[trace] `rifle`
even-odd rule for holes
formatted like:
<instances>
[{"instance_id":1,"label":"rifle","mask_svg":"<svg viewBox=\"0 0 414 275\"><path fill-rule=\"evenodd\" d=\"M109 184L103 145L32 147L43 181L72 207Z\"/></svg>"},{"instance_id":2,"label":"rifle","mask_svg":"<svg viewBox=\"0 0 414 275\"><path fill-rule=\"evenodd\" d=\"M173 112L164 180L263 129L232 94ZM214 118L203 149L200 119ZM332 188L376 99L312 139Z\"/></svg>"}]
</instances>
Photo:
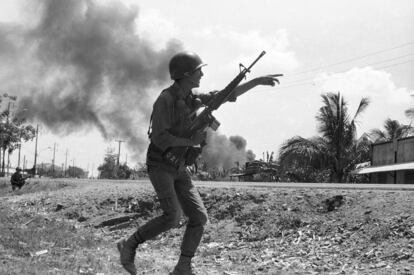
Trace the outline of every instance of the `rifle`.
<instances>
[{"instance_id":1,"label":"rifle","mask_svg":"<svg viewBox=\"0 0 414 275\"><path fill-rule=\"evenodd\" d=\"M257 62L266 53L264 50L253 62L249 67L246 68L240 63L240 72L224 89L214 95L210 101L206 105L202 112L198 115L192 121L188 129L184 132L182 137L191 139L198 131L203 131L209 127L215 131L220 125L219 121L212 115L212 112L216 110L230 98L234 90L246 76L246 75ZM163 157L165 161L177 168L182 164L189 165L194 164L196 159L206 144L204 141L199 147L171 147L164 152ZM194 115L194 111L190 116L190 117Z\"/></svg>"}]
</instances>

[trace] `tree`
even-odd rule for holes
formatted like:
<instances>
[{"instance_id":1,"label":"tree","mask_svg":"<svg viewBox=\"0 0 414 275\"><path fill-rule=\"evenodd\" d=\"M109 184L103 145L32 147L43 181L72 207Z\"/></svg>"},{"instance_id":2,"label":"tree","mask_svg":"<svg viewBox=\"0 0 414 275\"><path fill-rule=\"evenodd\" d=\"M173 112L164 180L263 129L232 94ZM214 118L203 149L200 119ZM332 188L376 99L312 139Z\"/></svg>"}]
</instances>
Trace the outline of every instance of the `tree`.
<instances>
[{"instance_id":1,"label":"tree","mask_svg":"<svg viewBox=\"0 0 414 275\"><path fill-rule=\"evenodd\" d=\"M375 142L379 142L392 141L392 140L401 138L405 137L410 134L410 131L414 128L409 125L405 125L400 123L396 120L393 120L389 118L387 118L384 123L384 128L385 130L383 131L379 129L375 129L371 130L370 135L371 139Z\"/></svg>"},{"instance_id":2,"label":"tree","mask_svg":"<svg viewBox=\"0 0 414 275\"><path fill-rule=\"evenodd\" d=\"M35 136L35 130L33 126L26 124L26 120L11 112L11 104L17 100L17 97L5 94L1 97L9 99L8 106L4 111L0 113L0 143L2 155L2 165L1 174L4 175L6 149L10 155L15 150L20 146L22 141L27 141L32 140Z\"/></svg>"},{"instance_id":3,"label":"tree","mask_svg":"<svg viewBox=\"0 0 414 275\"><path fill-rule=\"evenodd\" d=\"M104 163L99 166L98 169L100 173L99 177L105 179L113 179L117 178L116 175L116 166L117 156L114 152L114 148L108 148L105 155L104 159Z\"/></svg>"},{"instance_id":4,"label":"tree","mask_svg":"<svg viewBox=\"0 0 414 275\"><path fill-rule=\"evenodd\" d=\"M102 164L98 167L98 171L100 172L100 176L98 177L105 179L127 179L131 177L132 171L126 164L121 164L117 167L117 159L118 155L115 153L113 148L108 148L105 155L104 159L104 163Z\"/></svg>"},{"instance_id":5,"label":"tree","mask_svg":"<svg viewBox=\"0 0 414 275\"><path fill-rule=\"evenodd\" d=\"M355 114L351 117L348 112L348 104L340 94L328 93L321 96L324 104L319 110L316 116L318 124L318 131L321 135L308 139L298 136L288 140L281 146L280 151L279 160L282 166L285 170L291 167L299 167L306 172L313 171L311 172L320 171L323 173L326 169L329 171L329 181L342 182L346 173L352 169L351 164L359 154L361 160L363 155L356 150L363 148L369 152L369 147L362 147L356 138L356 127L357 119L369 104L368 98L362 98Z\"/></svg>"},{"instance_id":6,"label":"tree","mask_svg":"<svg viewBox=\"0 0 414 275\"><path fill-rule=\"evenodd\" d=\"M405 111L405 115L412 120L414 119L414 107L412 107L406 110ZM414 97L414 95L411 96Z\"/></svg>"},{"instance_id":7,"label":"tree","mask_svg":"<svg viewBox=\"0 0 414 275\"><path fill-rule=\"evenodd\" d=\"M414 107L411 108L406 110L405 112L406 116L412 119L414 119Z\"/></svg>"},{"instance_id":8,"label":"tree","mask_svg":"<svg viewBox=\"0 0 414 275\"><path fill-rule=\"evenodd\" d=\"M86 172L81 168L74 166L69 166L67 170L67 175L70 177L79 178L83 178L87 177L87 172Z\"/></svg>"},{"instance_id":9,"label":"tree","mask_svg":"<svg viewBox=\"0 0 414 275\"><path fill-rule=\"evenodd\" d=\"M117 178L120 179L129 179L131 177L132 171L125 163L124 164L120 164L117 170Z\"/></svg>"}]
</instances>

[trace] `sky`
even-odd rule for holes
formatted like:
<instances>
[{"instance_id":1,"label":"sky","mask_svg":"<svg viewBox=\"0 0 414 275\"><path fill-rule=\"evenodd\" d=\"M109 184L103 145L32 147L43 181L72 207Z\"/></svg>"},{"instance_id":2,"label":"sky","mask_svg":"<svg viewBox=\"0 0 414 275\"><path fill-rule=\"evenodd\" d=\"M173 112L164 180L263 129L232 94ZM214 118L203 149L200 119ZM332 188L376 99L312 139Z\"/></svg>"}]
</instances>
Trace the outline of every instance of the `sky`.
<instances>
[{"instance_id":1,"label":"sky","mask_svg":"<svg viewBox=\"0 0 414 275\"><path fill-rule=\"evenodd\" d=\"M145 153L148 142L146 136L152 104L162 89L171 85L167 66L170 56L179 51L186 50L196 52L208 65L203 68L204 76L197 92L203 93L224 88L239 72L239 64L249 65L263 50L267 52L253 68L246 80L266 74L285 74L280 79L281 84L274 87L257 87L242 96L234 103L228 103L214 113L221 124L214 141L228 148L227 138L237 136L243 140L242 150L251 149L259 160L266 151L277 153L282 143L294 136L311 137L318 134L315 116L322 105L321 94L329 92L340 93L349 104L349 111L353 115L362 97L369 97L371 104L358 120L358 136L375 128L382 128L386 118L396 119L405 124L412 123L403 113L414 104L414 1L367 0L363 1L277 1L263 0L254 2L245 0L211 1L164 1L158 0L126 1L46 1L2 0L0 4L0 62L0 92L19 96L14 111L27 117L31 123L40 127L38 143L39 162L51 162L55 143L55 163L80 166L97 176L96 167L103 162L105 151L112 146L116 153L121 139L121 161L133 166L145 162ZM28 166L33 164L35 143L29 142L23 145L21 155L27 157ZM12 167L17 164L17 152L11 156Z\"/></svg>"}]
</instances>

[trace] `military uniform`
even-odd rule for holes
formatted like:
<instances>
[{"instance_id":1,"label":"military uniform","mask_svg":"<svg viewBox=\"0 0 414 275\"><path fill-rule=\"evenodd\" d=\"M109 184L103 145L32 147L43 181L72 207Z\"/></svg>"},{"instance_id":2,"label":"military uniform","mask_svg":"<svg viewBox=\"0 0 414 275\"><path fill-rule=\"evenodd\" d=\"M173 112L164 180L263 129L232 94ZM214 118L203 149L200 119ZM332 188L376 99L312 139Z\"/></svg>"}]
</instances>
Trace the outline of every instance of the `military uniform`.
<instances>
[{"instance_id":1,"label":"military uniform","mask_svg":"<svg viewBox=\"0 0 414 275\"><path fill-rule=\"evenodd\" d=\"M196 188L192 183L190 176L185 168L184 163L177 168L172 166L163 159L163 152L171 147L184 146L189 141L182 137L183 133L189 126L195 115L189 116L202 104L206 104L216 92L205 94L195 95L190 92L184 99L183 95L185 94L175 82L172 86L161 92L153 107L151 141L147 153L147 163L149 175L152 183L160 201L164 214L138 229L141 236L145 239L150 239L178 224L181 214L180 207L189 219L186 232L184 236L181 249L183 254L192 257L200 241L204 226L207 220L207 212Z\"/></svg>"},{"instance_id":2,"label":"military uniform","mask_svg":"<svg viewBox=\"0 0 414 275\"><path fill-rule=\"evenodd\" d=\"M10 181L12 186L12 188L13 192L16 188L21 189L21 188L25 183L25 179L21 173L20 170L16 170L16 171L11 177Z\"/></svg>"},{"instance_id":3,"label":"military uniform","mask_svg":"<svg viewBox=\"0 0 414 275\"><path fill-rule=\"evenodd\" d=\"M199 84L190 81L199 81L202 75L200 68L205 65L196 54L186 52L175 55L170 61L169 68L171 77L174 81L173 85L162 91L153 106L153 112L151 117L150 142L147 153L147 162L149 177L158 197L163 214L151 220L137 229L137 231L128 238L117 243L121 264L131 274L137 273L134 261L137 246L145 241L153 238L163 232L178 225L183 211L188 218L187 227L182 241L180 258L172 274L192 274L190 263L201 240L205 225L208 219L207 212L198 191L192 182L186 167L185 159L177 158L180 160L178 165L173 165L165 159L165 153L168 149L176 147L185 147L192 148L201 141L202 136L191 139L184 134L195 117L195 111L202 104L207 104L216 92L199 95L195 95L190 91ZM187 85L186 91L180 85L182 79ZM234 97L228 101L235 101Z\"/></svg>"}]
</instances>

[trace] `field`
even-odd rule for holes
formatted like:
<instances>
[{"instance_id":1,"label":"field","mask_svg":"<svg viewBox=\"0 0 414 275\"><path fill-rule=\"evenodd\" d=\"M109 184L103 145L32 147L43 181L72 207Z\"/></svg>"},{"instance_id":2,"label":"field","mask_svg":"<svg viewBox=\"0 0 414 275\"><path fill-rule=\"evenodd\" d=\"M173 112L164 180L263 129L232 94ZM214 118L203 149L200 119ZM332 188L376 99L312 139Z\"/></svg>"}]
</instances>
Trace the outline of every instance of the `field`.
<instances>
[{"instance_id":1,"label":"field","mask_svg":"<svg viewBox=\"0 0 414 275\"><path fill-rule=\"evenodd\" d=\"M414 274L414 197L412 191L346 190L298 188L218 188L213 186L199 189L209 213L210 220L194 262L196 274ZM31 179L30 183L18 191L12 192L8 182L0 182L0 274L126 274L119 264L115 244L119 239L131 234L137 226L160 213L152 187L145 181L126 181L48 180ZM136 258L139 274L169 274L178 258L181 237L187 221L183 218L180 226L140 246Z\"/></svg>"}]
</instances>

